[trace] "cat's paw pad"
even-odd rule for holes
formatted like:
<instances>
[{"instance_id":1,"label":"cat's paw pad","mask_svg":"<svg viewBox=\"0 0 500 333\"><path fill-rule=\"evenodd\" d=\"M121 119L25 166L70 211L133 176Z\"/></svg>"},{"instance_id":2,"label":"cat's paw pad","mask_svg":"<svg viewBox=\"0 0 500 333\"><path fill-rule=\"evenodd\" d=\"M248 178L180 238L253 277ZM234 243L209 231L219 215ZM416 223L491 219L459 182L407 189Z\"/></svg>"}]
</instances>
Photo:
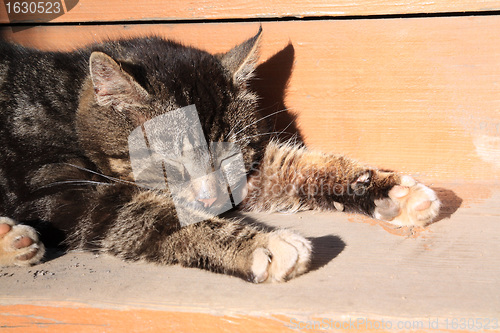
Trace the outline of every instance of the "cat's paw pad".
<instances>
[{"instance_id":1,"label":"cat's paw pad","mask_svg":"<svg viewBox=\"0 0 500 333\"><path fill-rule=\"evenodd\" d=\"M253 252L252 275L252 282L259 283L266 281L283 282L307 271L311 255L312 249L310 241L297 234L287 230L277 230L268 234L268 241L265 247L259 247Z\"/></svg>"},{"instance_id":2,"label":"cat's paw pad","mask_svg":"<svg viewBox=\"0 0 500 333\"><path fill-rule=\"evenodd\" d=\"M13 220L5 217L0 217L0 266L10 266L14 265L19 266L28 266L40 262L45 252L44 245L40 242L36 231L30 226L16 224Z\"/></svg>"},{"instance_id":3,"label":"cat's paw pad","mask_svg":"<svg viewBox=\"0 0 500 333\"><path fill-rule=\"evenodd\" d=\"M388 193L388 197L386 198L375 200L376 207L374 213L375 218L386 221L397 226L424 226L430 223L438 216L440 207L440 202L435 192L428 187L415 181L411 176L402 176L400 185L395 185Z\"/></svg>"}]
</instances>

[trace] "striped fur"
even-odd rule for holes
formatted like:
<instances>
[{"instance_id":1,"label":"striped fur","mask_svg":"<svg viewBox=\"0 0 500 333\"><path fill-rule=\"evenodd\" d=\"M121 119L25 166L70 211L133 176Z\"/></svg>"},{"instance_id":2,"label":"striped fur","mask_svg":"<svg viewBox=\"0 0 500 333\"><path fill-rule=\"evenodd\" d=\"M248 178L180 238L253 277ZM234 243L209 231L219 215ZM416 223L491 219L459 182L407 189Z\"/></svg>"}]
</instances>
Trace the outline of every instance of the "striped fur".
<instances>
[{"instance_id":1,"label":"striped fur","mask_svg":"<svg viewBox=\"0 0 500 333\"><path fill-rule=\"evenodd\" d=\"M206 215L187 206L183 208L199 216L202 222L181 227L173 199L168 190L147 189L134 183L127 141L129 134L147 120L184 106L195 103L206 141L236 143L241 149L248 174L247 197L242 205L243 209L258 211L296 211L304 209L346 209L360 212L401 225L425 225L438 215L439 203L433 191L407 177L365 166L346 157L311 151L300 145L270 141L265 119L257 117L258 97L247 88L256 62L261 31L257 35L224 54L211 55L206 52L155 37L110 41L67 53L38 51L0 42L0 217L0 252L0 265L30 265L41 261L45 244L61 242L69 248L88 249L112 254L127 260L141 260L164 264L179 264L242 277L253 282L284 281L307 271L312 251L310 240L290 231L250 225L241 220L229 220ZM41 238L35 233L33 227L40 232Z\"/></svg>"}]
</instances>

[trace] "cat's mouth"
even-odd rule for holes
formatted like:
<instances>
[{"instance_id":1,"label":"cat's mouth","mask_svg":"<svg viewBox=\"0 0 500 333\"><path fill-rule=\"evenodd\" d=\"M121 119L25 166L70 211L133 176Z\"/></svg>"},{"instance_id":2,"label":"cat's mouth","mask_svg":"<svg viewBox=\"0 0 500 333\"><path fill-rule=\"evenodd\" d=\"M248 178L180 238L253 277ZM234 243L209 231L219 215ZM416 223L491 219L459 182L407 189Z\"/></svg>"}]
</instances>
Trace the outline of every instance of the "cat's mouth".
<instances>
[{"instance_id":1,"label":"cat's mouth","mask_svg":"<svg viewBox=\"0 0 500 333\"><path fill-rule=\"evenodd\" d=\"M186 206L196 210L204 211L208 213L209 213L211 208L213 209L218 204L214 204L218 201L216 197L215 198L205 199L197 199L192 201L186 205Z\"/></svg>"},{"instance_id":2,"label":"cat's mouth","mask_svg":"<svg viewBox=\"0 0 500 333\"><path fill-rule=\"evenodd\" d=\"M202 204L204 208L209 208L217 201L217 197L212 197L214 198L204 199L198 199L196 200Z\"/></svg>"}]
</instances>

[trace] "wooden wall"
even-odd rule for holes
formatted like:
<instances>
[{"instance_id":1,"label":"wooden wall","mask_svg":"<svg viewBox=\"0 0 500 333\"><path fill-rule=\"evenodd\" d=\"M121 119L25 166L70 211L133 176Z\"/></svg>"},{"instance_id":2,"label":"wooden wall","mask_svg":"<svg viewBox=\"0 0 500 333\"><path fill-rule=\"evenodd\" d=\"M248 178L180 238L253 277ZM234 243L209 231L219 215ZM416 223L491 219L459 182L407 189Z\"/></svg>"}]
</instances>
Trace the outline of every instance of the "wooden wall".
<instances>
[{"instance_id":1,"label":"wooden wall","mask_svg":"<svg viewBox=\"0 0 500 333\"><path fill-rule=\"evenodd\" d=\"M479 1L368 1L274 0L251 3L241 0L199 1L120 1L80 0L72 10L48 23L28 29L10 26L4 6L0 3L0 32L4 38L26 45L49 50L70 50L82 45L107 38L153 34L164 36L214 52L222 52L256 33L261 23L264 31L260 65L257 72L261 78L254 87L264 95L263 106L268 114L286 106L290 114L296 116L298 128L309 146L323 150L346 154L373 165L405 171L427 181L466 182L500 182L500 14L500 1L487 0ZM286 128L290 122L286 116L277 119L277 128Z\"/></svg>"},{"instance_id":2,"label":"wooden wall","mask_svg":"<svg viewBox=\"0 0 500 333\"><path fill-rule=\"evenodd\" d=\"M389 0L332 0L328 1L320 0L271 0L250 2L246 0L172 0L168 1L160 0L136 0L132 1L114 0L65 0L66 7L73 7L70 11L52 22L93 22L171 20L169 21L192 20L251 19L264 18L279 19L285 17L305 18L310 17L331 17L373 15L437 13L480 12L491 12L500 9L500 2L496 0L436 0L432 1L414 0L393 1ZM6 22L7 14L3 5L0 9L0 22Z\"/></svg>"}]
</instances>

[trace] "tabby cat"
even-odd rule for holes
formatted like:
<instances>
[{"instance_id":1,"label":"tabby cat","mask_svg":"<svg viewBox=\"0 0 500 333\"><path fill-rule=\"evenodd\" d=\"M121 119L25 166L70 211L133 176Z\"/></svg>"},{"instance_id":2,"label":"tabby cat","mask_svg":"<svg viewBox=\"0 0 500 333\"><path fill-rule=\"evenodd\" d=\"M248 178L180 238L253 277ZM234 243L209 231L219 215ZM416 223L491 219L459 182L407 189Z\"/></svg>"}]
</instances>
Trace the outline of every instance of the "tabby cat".
<instances>
[{"instance_id":1,"label":"tabby cat","mask_svg":"<svg viewBox=\"0 0 500 333\"><path fill-rule=\"evenodd\" d=\"M0 266L37 264L44 258L44 244L61 235L67 248L100 251L128 260L144 260L161 264L179 264L242 277L252 282L285 281L307 271L312 251L311 242L295 232L283 229L270 229L240 220L219 218L200 208L215 205L219 195L209 185L191 186L182 207L201 222L183 225L178 221L179 210L168 188L157 188L137 185L132 170L128 139L131 133L152 119L190 105L195 105L206 142L229 142L239 148L247 171L245 197L238 208L253 211L295 211L307 209L356 211L400 226L427 225L438 215L440 204L434 191L409 177L370 167L342 156L321 153L292 142L279 143L267 134L266 122L257 117L258 96L250 90L248 84L256 65L261 32L224 54L212 54L157 37L126 39L97 44L71 52L44 52L0 41L0 226ZM163 171L173 166L187 181L191 172L180 163L163 164ZM210 152L210 164L213 171L220 167L217 155Z\"/></svg>"}]
</instances>

